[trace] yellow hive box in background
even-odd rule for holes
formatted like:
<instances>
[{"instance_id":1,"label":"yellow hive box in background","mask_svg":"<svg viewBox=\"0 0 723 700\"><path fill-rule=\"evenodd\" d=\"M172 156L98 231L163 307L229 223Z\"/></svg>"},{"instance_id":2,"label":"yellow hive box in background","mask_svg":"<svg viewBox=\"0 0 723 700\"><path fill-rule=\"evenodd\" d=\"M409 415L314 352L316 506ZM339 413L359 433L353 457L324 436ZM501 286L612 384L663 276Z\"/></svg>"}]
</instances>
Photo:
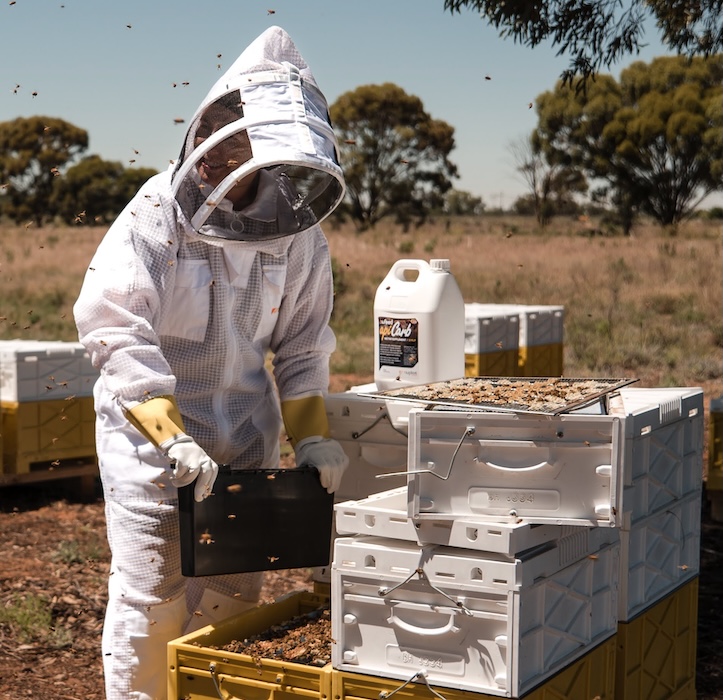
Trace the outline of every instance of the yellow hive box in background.
<instances>
[{"instance_id":1,"label":"yellow hive box in background","mask_svg":"<svg viewBox=\"0 0 723 700\"><path fill-rule=\"evenodd\" d=\"M708 464L706 482L706 488L707 496L711 506L711 514L714 520L719 522L723 521L723 396L710 399L708 438Z\"/></svg>"},{"instance_id":2,"label":"yellow hive box in background","mask_svg":"<svg viewBox=\"0 0 723 700\"><path fill-rule=\"evenodd\" d=\"M303 699L326 700L331 699L332 667L330 663L319 667L265 658L258 658L223 650L224 646L234 641L240 641L265 631L276 625L329 603L329 597L321 594L302 591L289 594L272 603L250 609L240 614L172 641L168 645L168 699L217 700L221 697L254 700L297 700Z\"/></svg>"},{"instance_id":3,"label":"yellow hive box in background","mask_svg":"<svg viewBox=\"0 0 723 700\"><path fill-rule=\"evenodd\" d=\"M696 700L695 683L698 610L698 577L682 586L629 622L619 624L617 635L617 660L615 692L615 700Z\"/></svg>"},{"instance_id":4,"label":"yellow hive box in background","mask_svg":"<svg viewBox=\"0 0 723 700\"><path fill-rule=\"evenodd\" d=\"M3 402L1 407L2 431L3 472L9 474L26 474L31 471L34 464L48 465L70 459L85 458L95 458L95 415L92 397L71 397L64 399L15 403Z\"/></svg>"},{"instance_id":5,"label":"yellow hive box in background","mask_svg":"<svg viewBox=\"0 0 723 700\"><path fill-rule=\"evenodd\" d=\"M593 648L588 653L548 679L541 685L520 697L523 700L589 700L615 700L616 639L612 637ZM334 700L378 700L393 694L399 700L434 700L434 696L422 680L404 685L397 680L335 670L332 676L332 691ZM500 696L454 689L435 687L435 693L447 700L491 700Z\"/></svg>"}]
</instances>

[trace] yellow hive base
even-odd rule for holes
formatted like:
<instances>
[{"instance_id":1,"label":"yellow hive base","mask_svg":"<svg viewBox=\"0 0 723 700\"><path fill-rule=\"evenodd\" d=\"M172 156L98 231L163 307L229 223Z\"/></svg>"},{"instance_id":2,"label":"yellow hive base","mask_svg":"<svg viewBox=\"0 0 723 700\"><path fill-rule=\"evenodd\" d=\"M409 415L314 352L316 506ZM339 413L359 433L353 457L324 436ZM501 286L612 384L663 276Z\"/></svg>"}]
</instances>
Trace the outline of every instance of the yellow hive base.
<instances>
[{"instance_id":1,"label":"yellow hive base","mask_svg":"<svg viewBox=\"0 0 723 700\"><path fill-rule=\"evenodd\" d=\"M707 479L706 484L708 491L719 491L723 492L723 413L718 410L720 400L711 401L711 409L709 415L709 443Z\"/></svg>"},{"instance_id":2,"label":"yellow hive base","mask_svg":"<svg viewBox=\"0 0 723 700\"><path fill-rule=\"evenodd\" d=\"M296 616L314 610L329 601L328 596L309 592L297 592L288 595L275 602L245 611L218 624L209 626L168 643L168 700L187 698L195 700L216 700L220 697L250 700L297 700L301 698L330 699L332 666L328 664L322 668L264 658L253 658L249 655L225 651L221 648L233 641L248 638Z\"/></svg>"},{"instance_id":3,"label":"yellow hive base","mask_svg":"<svg viewBox=\"0 0 723 700\"><path fill-rule=\"evenodd\" d=\"M95 414L92 396L66 399L2 404L3 474L29 474L36 468L46 470L53 466L61 466L64 462L90 461L95 459Z\"/></svg>"},{"instance_id":4,"label":"yellow hive base","mask_svg":"<svg viewBox=\"0 0 723 700\"><path fill-rule=\"evenodd\" d=\"M519 347L519 366L518 375L524 377L561 377L563 374L563 345L559 343L553 344Z\"/></svg>"},{"instance_id":5,"label":"yellow hive base","mask_svg":"<svg viewBox=\"0 0 723 700\"><path fill-rule=\"evenodd\" d=\"M698 578L694 578L629 622L620 624L617 633L618 644L615 695L615 700L695 700L695 675L697 632Z\"/></svg>"},{"instance_id":6,"label":"yellow hive base","mask_svg":"<svg viewBox=\"0 0 723 700\"><path fill-rule=\"evenodd\" d=\"M465 354L465 376L472 377L480 376L507 377L517 376L518 372L518 352L516 348L509 350L503 350L487 353L469 354Z\"/></svg>"}]
</instances>

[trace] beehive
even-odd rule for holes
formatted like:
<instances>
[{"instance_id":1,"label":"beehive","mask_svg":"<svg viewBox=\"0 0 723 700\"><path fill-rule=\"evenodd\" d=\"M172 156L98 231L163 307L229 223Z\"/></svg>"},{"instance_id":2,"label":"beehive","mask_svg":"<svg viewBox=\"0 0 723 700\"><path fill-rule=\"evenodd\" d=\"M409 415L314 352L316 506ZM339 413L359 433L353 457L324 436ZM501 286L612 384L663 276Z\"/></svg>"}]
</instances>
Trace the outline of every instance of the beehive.
<instances>
[{"instance_id":1,"label":"beehive","mask_svg":"<svg viewBox=\"0 0 723 700\"><path fill-rule=\"evenodd\" d=\"M508 697L520 697L616 633L617 622L617 594L619 563L619 544L608 544L588 556L556 544L515 557L444 547L419 547L405 542L369 537L337 538L332 569L332 662L334 669L407 681L421 672L432 685Z\"/></svg>"},{"instance_id":2,"label":"beehive","mask_svg":"<svg viewBox=\"0 0 723 700\"><path fill-rule=\"evenodd\" d=\"M177 699L191 697L195 700L216 700L220 697L254 698L254 700L297 700L301 697L322 700L331 698L331 664L319 667L264 658L254 658L246 654L226 651L223 647L234 641L248 638L303 613L312 611L328 602L328 597L318 593L294 592L272 603L253 608L217 624L208 626L172 641L167 645L168 667L168 698Z\"/></svg>"},{"instance_id":3,"label":"beehive","mask_svg":"<svg viewBox=\"0 0 723 700\"><path fill-rule=\"evenodd\" d=\"M71 397L92 397L93 386L98 377L98 371L92 367L90 359L82 344L58 341L10 340L0 342L0 401L7 404L65 399Z\"/></svg>"}]
</instances>

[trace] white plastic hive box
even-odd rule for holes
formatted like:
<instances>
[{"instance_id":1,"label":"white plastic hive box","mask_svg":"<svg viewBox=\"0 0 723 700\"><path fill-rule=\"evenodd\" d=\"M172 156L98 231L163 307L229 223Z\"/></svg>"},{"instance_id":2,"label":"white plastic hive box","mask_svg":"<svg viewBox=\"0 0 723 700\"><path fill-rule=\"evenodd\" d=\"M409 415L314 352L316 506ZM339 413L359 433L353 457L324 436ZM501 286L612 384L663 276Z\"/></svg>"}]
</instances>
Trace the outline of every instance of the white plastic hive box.
<instances>
[{"instance_id":1,"label":"white plastic hive box","mask_svg":"<svg viewBox=\"0 0 723 700\"><path fill-rule=\"evenodd\" d=\"M635 416L630 438L625 441L624 462L623 527L629 529L639 520L665 509L687 495L701 492L703 475L704 421L704 396L702 390L694 388L643 389L626 388L621 391L620 396L611 398L611 411Z\"/></svg>"},{"instance_id":2,"label":"white plastic hive box","mask_svg":"<svg viewBox=\"0 0 723 700\"><path fill-rule=\"evenodd\" d=\"M400 685L422 672L431 685L516 698L612 636L616 632L619 544L607 544L592 555L567 563L564 551L554 545L516 558L443 547L418 547L409 543L368 537L336 539L332 578L332 664L335 669L399 679Z\"/></svg>"},{"instance_id":3,"label":"white plastic hive box","mask_svg":"<svg viewBox=\"0 0 723 700\"><path fill-rule=\"evenodd\" d=\"M410 402L375 399L358 395L359 391L367 393L376 391L376 384L355 387L350 391L331 394L324 397L331 438L338 441L349 458L349 464L343 475L340 486L335 493L335 500L359 499L406 483L406 475L398 475L378 479L378 475L405 472L407 467L408 427L409 410L422 405Z\"/></svg>"},{"instance_id":4,"label":"white plastic hive box","mask_svg":"<svg viewBox=\"0 0 723 700\"><path fill-rule=\"evenodd\" d=\"M620 529L621 555L621 570L618 617L620 622L627 622L647 610L679 587L697 577L700 571L701 491L696 491L670 504L663 509L636 522L629 530Z\"/></svg>"},{"instance_id":5,"label":"white plastic hive box","mask_svg":"<svg viewBox=\"0 0 723 700\"><path fill-rule=\"evenodd\" d=\"M407 513L407 487L401 487L378 493L363 499L345 501L335 505L335 529L339 535L365 535L413 542L421 545L432 544L513 555L572 534L577 531L589 532L593 529L568 526L532 524L509 517L462 517L449 520L412 520ZM594 528L606 532L611 528Z\"/></svg>"},{"instance_id":6,"label":"white plastic hive box","mask_svg":"<svg viewBox=\"0 0 723 700\"><path fill-rule=\"evenodd\" d=\"M11 340L0 342L0 400L4 403L15 403L47 400L64 399L72 396L81 397L92 396L94 384L98 377L98 371L93 368L89 357L84 347L79 343L56 341Z\"/></svg>"},{"instance_id":7,"label":"white plastic hive box","mask_svg":"<svg viewBox=\"0 0 723 700\"><path fill-rule=\"evenodd\" d=\"M520 321L519 314L513 311L502 312L493 305L465 304L465 354L474 354L496 352L501 349L508 350L517 350L519 345Z\"/></svg>"},{"instance_id":8,"label":"white plastic hive box","mask_svg":"<svg viewBox=\"0 0 723 700\"><path fill-rule=\"evenodd\" d=\"M509 304L470 303L465 305L465 318L472 321L475 317L517 315L519 322L518 344L520 348L563 343L564 306Z\"/></svg>"},{"instance_id":9,"label":"white plastic hive box","mask_svg":"<svg viewBox=\"0 0 723 700\"><path fill-rule=\"evenodd\" d=\"M408 478L408 514L412 519L445 520L473 515L516 517L531 523L623 527L700 488L702 469L702 429L703 395L700 389L674 389L668 390L622 389L616 411L611 415L563 414L556 416L538 414L411 410L410 415ZM656 447L661 436L665 447Z\"/></svg>"}]
</instances>

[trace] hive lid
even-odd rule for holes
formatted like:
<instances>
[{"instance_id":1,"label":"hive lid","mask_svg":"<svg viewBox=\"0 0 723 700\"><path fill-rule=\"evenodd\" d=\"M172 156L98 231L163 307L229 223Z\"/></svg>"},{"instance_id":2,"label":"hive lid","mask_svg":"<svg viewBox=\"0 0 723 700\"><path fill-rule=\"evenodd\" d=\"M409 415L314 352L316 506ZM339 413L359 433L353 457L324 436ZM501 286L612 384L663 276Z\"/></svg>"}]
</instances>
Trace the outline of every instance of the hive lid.
<instances>
[{"instance_id":1,"label":"hive lid","mask_svg":"<svg viewBox=\"0 0 723 700\"><path fill-rule=\"evenodd\" d=\"M458 409L500 412L533 413L556 415L585 407L621 388L638 381L634 378L570 378L550 377L528 378L504 377L465 377L456 379L359 394L363 396L381 399L407 400L434 406L452 407Z\"/></svg>"}]
</instances>

